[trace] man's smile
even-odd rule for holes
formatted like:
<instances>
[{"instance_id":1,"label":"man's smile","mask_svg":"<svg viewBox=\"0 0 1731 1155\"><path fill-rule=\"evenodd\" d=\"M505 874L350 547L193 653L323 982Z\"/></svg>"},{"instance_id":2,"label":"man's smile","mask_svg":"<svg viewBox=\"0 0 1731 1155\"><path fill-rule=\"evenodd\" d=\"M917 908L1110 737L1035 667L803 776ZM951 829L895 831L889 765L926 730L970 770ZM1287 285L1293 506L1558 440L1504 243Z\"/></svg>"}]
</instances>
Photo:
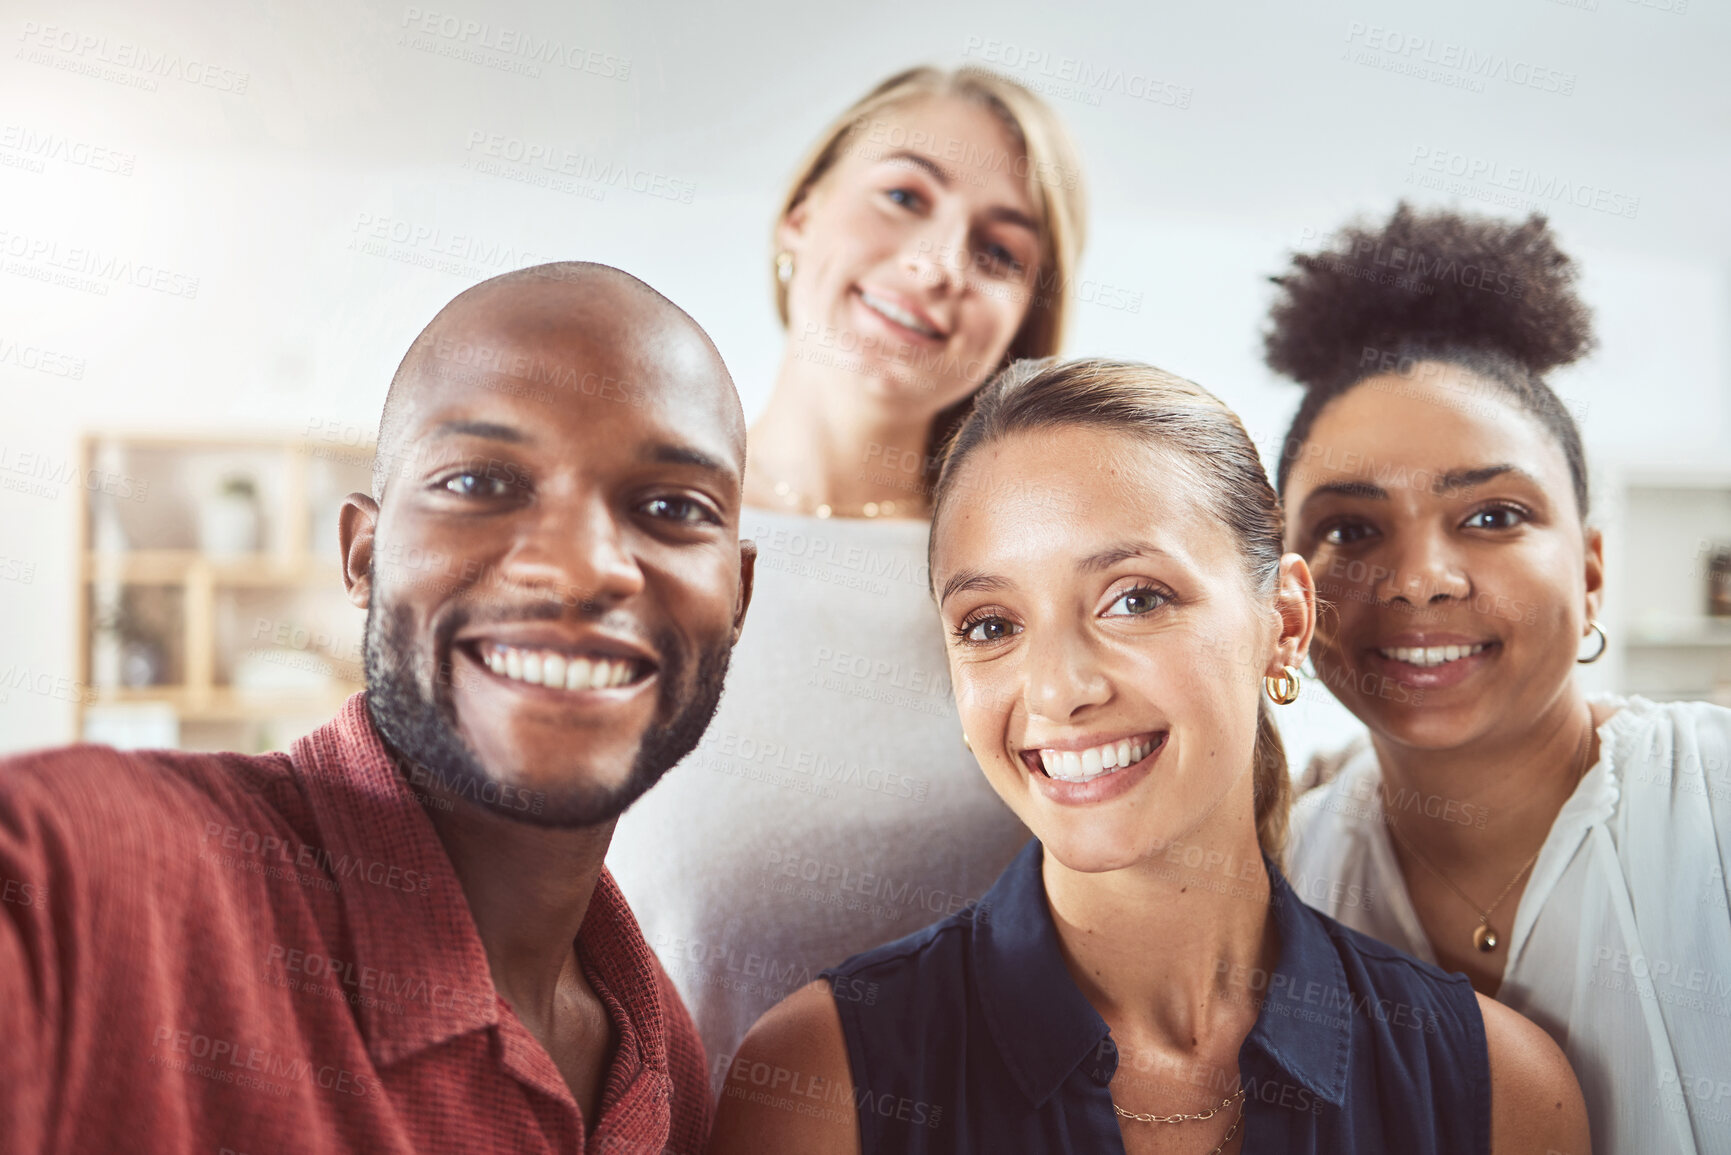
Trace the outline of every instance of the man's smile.
<instances>
[{"instance_id":1,"label":"man's smile","mask_svg":"<svg viewBox=\"0 0 1731 1155\"><path fill-rule=\"evenodd\" d=\"M477 648L482 660L494 674L515 681L569 691L581 691L619 687L640 681L652 673L652 667L636 659L622 658L613 659L593 654L569 654L555 650L518 648L497 643L488 643Z\"/></svg>"},{"instance_id":2,"label":"man's smile","mask_svg":"<svg viewBox=\"0 0 1731 1155\"><path fill-rule=\"evenodd\" d=\"M454 647L483 666L497 678L527 686L573 694L637 688L657 674L661 665L649 648L619 636L592 629L576 630L543 622L520 625L490 625L455 639Z\"/></svg>"}]
</instances>

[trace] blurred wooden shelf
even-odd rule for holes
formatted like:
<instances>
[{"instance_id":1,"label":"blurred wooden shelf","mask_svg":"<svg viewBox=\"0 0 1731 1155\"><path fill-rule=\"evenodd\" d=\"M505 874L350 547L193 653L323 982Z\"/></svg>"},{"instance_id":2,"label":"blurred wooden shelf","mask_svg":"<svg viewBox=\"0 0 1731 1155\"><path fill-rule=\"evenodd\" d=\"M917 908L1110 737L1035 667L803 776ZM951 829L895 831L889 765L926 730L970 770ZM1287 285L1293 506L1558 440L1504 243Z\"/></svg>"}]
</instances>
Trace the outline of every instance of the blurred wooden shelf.
<instances>
[{"instance_id":1,"label":"blurred wooden shelf","mask_svg":"<svg viewBox=\"0 0 1731 1155\"><path fill-rule=\"evenodd\" d=\"M330 716L362 685L350 681L358 664L337 654L346 630L361 628L357 610L341 608L342 573L329 526L334 501L369 484L373 447L345 426L327 438L328 427L317 423L302 434L253 430L202 433L108 430L86 433L81 442L85 475L124 480L132 501L151 501L146 518L117 494L78 486L78 640L81 684L104 680L77 709L76 725L82 738L90 709L153 705L180 723L203 723L199 741L234 743L225 749L280 747L312 718ZM230 481L241 481L255 508L251 535L207 536L206 503L230 491ZM125 646L148 648L158 665L147 676L172 679L174 684L114 688ZM230 683L249 659L282 663L281 689L241 689ZM128 638L122 606L171 605L167 622ZM253 653L261 637L280 639L289 634L291 662ZM189 543L237 540L257 548L245 554L216 554ZM318 662L330 678L296 676ZM239 620L240 606L266 633ZM335 625L333 614L352 620L353 626ZM103 673L93 669L101 645ZM175 548L128 548L134 544Z\"/></svg>"},{"instance_id":2,"label":"blurred wooden shelf","mask_svg":"<svg viewBox=\"0 0 1731 1155\"><path fill-rule=\"evenodd\" d=\"M329 690L316 692L293 691L242 690L227 686L213 686L203 690L182 686L158 686L96 690L93 705L102 706L162 703L169 706L185 721L267 720L288 715L333 715L352 694L364 688L361 684L341 684Z\"/></svg>"},{"instance_id":3,"label":"blurred wooden shelf","mask_svg":"<svg viewBox=\"0 0 1731 1155\"><path fill-rule=\"evenodd\" d=\"M219 587L258 587L316 586L322 588L341 588L342 573L335 561L264 553L236 556L210 556L195 550L158 549L105 554L93 551L85 553L84 581L118 581L136 584L184 585L191 580L206 580Z\"/></svg>"}]
</instances>

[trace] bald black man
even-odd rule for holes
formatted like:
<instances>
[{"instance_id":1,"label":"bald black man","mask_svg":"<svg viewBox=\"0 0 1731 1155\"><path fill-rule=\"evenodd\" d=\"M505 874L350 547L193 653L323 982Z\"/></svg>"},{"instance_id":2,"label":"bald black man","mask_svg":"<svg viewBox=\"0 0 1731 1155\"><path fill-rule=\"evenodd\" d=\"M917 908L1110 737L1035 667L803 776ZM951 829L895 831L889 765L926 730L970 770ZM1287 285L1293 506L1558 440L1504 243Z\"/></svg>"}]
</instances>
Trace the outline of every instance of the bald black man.
<instances>
[{"instance_id":1,"label":"bald black man","mask_svg":"<svg viewBox=\"0 0 1731 1155\"><path fill-rule=\"evenodd\" d=\"M51 1152L700 1152L712 1115L701 1043L602 862L618 815L696 744L712 714L751 593L752 547L737 538L745 428L736 392L713 344L688 316L643 283L607 266L567 263L510 273L468 289L437 315L403 359L386 400L373 493L349 495L340 522L345 587L366 613L366 690L287 754L252 756L71 747L0 761L0 875L21 898L0 907L0 1148L21 1155Z\"/></svg>"}]
</instances>

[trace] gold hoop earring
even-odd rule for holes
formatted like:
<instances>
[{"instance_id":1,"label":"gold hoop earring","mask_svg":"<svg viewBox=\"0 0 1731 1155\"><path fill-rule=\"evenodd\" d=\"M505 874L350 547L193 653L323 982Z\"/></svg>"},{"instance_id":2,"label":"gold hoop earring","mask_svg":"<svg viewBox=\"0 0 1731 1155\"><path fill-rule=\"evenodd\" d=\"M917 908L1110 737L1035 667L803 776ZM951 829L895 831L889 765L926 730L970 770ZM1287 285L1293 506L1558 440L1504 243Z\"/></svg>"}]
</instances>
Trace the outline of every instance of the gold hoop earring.
<instances>
[{"instance_id":1,"label":"gold hoop earring","mask_svg":"<svg viewBox=\"0 0 1731 1155\"><path fill-rule=\"evenodd\" d=\"M964 747L968 749L970 753L972 752L971 743L965 732L962 736Z\"/></svg>"},{"instance_id":2,"label":"gold hoop earring","mask_svg":"<svg viewBox=\"0 0 1731 1155\"><path fill-rule=\"evenodd\" d=\"M777 253L775 260L776 275L779 283L785 286L789 283L793 274L793 257L790 251L783 250Z\"/></svg>"},{"instance_id":3,"label":"gold hoop earring","mask_svg":"<svg viewBox=\"0 0 1731 1155\"><path fill-rule=\"evenodd\" d=\"M1301 686L1300 672L1291 665L1283 666L1282 674L1275 676L1265 676L1263 680L1265 691L1273 702L1279 705L1291 704L1298 698Z\"/></svg>"},{"instance_id":4,"label":"gold hoop earring","mask_svg":"<svg viewBox=\"0 0 1731 1155\"><path fill-rule=\"evenodd\" d=\"M1598 634L1600 641L1599 648L1589 657L1585 658L1577 657L1577 664L1591 664L1603 657L1608 647L1608 636L1602 624L1596 619L1589 619L1589 628Z\"/></svg>"}]
</instances>

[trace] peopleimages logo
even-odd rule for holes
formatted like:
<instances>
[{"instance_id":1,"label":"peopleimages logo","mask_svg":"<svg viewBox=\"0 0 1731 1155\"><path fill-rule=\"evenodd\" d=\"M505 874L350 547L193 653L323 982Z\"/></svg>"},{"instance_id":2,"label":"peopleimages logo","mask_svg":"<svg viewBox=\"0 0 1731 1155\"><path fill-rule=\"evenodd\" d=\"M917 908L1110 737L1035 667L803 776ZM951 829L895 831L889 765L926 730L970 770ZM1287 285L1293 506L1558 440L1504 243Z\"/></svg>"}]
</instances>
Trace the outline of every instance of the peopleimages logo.
<instances>
[{"instance_id":1,"label":"peopleimages logo","mask_svg":"<svg viewBox=\"0 0 1731 1155\"><path fill-rule=\"evenodd\" d=\"M51 131L41 131L14 123L8 123L0 127L0 153L15 154L32 167L32 171L42 171L44 162L52 161L122 176L131 176L136 160L135 154Z\"/></svg>"},{"instance_id":2,"label":"peopleimages logo","mask_svg":"<svg viewBox=\"0 0 1731 1155\"><path fill-rule=\"evenodd\" d=\"M494 67L512 65L507 69L537 78L540 74L539 65L549 64L607 79L628 80L632 62L628 59L528 31L411 6L405 8L401 23L406 46ZM485 53L495 53L498 57L488 58Z\"/></svg>"},{"instance_id":3,"label":"peopleimages logo","mask_svg":"<svg viewBox=\"0 0 1731 1155\"><path fill-rule=\"evenodd\" d=\"M1013 43L977 36L968 36L963 49L964 56L978 56L987 63L1031 77L1043 79L1074 87L1046 94L1075 98L1092 105L1100 104L1102 94L1110 94L1181 109L1188 109L1194 96L1194 88L1158 78L1149 73L1118 67L1098 65L1076 57L1021 47Z\"/></svg>"},{"instance_id":4,"label":"peopleimages logo","mask_svg":"<svg viewBox=\"0 0 1731 1155\"><path fill-rule=\"evenodd\" d=\"M86 364L84 358L52 350L39 345L22 343L0 334L0 365L11 365L24 369L53 376L78 380L83 378Z\"/></svg>"},{"instance_id":5,"label":"peopleimages logo","mask_svg":"<svg viewBox=\"0 0 1731 1155\"><path fill-rule=\"evenodd\" d=\"M159 51L127 41L35 21L25 21L19 39L25 47L19 55L31 61L117 80L130 73L123 81L146 91L156 91L155 78L178 80L188 84L236 95L245 95L250 79L248 73L169 51Z\"/></svg>"},{"instance_id":6,"label":"peopleimages logo","mask_svg":"<svg viewBox=\"0 0 1731 1155\"><path fill-rule=\"evenodd\" d=\"M1440 41L1432 36L1349 20L1346 36L1347 47L1344 60L1478 92L1484 91L1484 81L1500 81L1565 96L1573 94L1578 77L1573 73L1451 41Z\"/></svg>"},{"instance_id":7,"label":"peopleimages logo","mask_svg":"<svg viewBox=\"0 0 1731 1155\"><path fill-rule=\"evenodd\" d=\"M71 287L93 287L106 295L109 284L122 284L187 299L196 299L199 288L199 278L158 265L132 261L115 253L89 246L62 245L58 239L0 230L0 254L7 258L7 272L50 281L56 274L74 278L82 283Z\"/></svg>"},{"instance_id":8,"label":"peopleimages logo","mask_svg":"<svg viewBox=\"0 0 1731 1155\"><path fill-rule=\"evenodd\" d=\"M1474 197L1474 189L1507 196L1475 195L1475 199L1496 200L1513 208L1522 204L1541 210L1558 203L1632 219L1637 216L1641 198L1593 182L1581 181L1531 166L1505 164L1501 160L1420 144L1413 149L1406 181L1426 188Z\"/></svg>"},{"instance_id":9,"label":"peopleimages logo","mask_svg":"<svg viewBox=\"0 0 1731 1155\"><path fill-rule=\"evenodd\" d=\"M569 177L578 183L607 187L626 188L646 196L686 204L693 203L696 185L691 182L608 160L546 142L538 142L474 129L468 135L466 149L474 158L465 164L486 175L508 175L507 165L556 177ZM526 183L541 183L530 178Z\"/></svg>"}]
</instances>

